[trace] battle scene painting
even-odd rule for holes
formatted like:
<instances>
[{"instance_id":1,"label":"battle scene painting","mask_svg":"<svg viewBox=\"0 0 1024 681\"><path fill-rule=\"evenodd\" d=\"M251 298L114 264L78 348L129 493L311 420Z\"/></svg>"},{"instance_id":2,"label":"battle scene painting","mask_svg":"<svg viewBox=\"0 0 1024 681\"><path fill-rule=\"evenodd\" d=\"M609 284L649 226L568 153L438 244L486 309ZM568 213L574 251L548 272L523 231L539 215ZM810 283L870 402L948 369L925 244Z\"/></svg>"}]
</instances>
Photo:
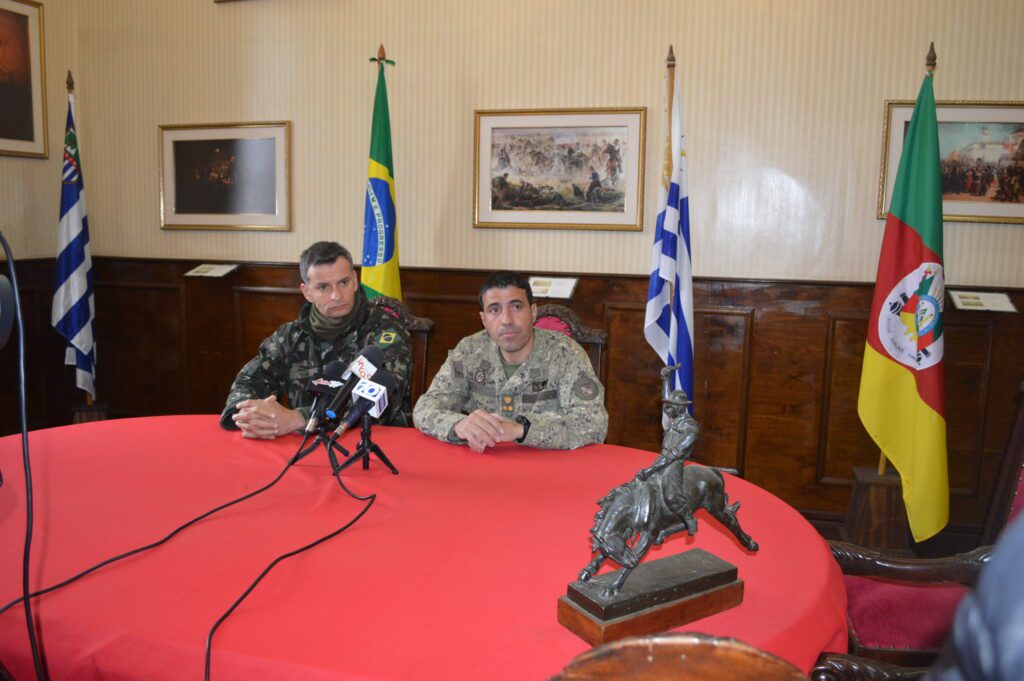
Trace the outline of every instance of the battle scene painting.
<instances>
[{"instance_id":1,"label":"battle scene painting","mask_svg":"<svg viewBox=\"0 0 1024 681\"><path fill-rule=\"evenodd\" d=\"M568 211L624 213L625 207L628 148L628 130L626 126L525 127L493 128L491 132L490 159L491 209L521 211Z\"/></svg>"}]
</instances>

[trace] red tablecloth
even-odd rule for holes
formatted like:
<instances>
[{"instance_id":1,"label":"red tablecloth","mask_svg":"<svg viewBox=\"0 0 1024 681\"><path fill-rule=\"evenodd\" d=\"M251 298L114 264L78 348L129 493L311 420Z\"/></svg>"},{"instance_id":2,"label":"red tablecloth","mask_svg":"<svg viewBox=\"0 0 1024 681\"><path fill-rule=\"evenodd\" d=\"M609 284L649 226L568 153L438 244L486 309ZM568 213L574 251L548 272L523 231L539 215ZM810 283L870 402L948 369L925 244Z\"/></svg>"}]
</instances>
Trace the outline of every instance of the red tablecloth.
<instances>
[{"instance_id":1,"label":"red tablecloth","mask_svg":"<svg viewBox=\"0 0 1024 681\"><path fill-rule=\"evenodd\" d=\"M591 446L570 453L504 446L487 455L439 443L411 429L375 428L375 439L402 472L394 477L376 460L368 472L354 465L342 475L354 493L378 493L377 502L357 524L330 541L279 565L216 633L211 676L217 681L263 679L544 679L588 647L556 622L556 600L590 557L588 535L598 498L652 460L655 454L613 446ZM346 524L363 506L340 491L321 449L294 466L273 489L204 521L156 549L105 568L34 603L51 679L173 680L202 678L204 642L211 625L273 558ZM215 416L182 416L98 422L31 433L36 515L32 587L48 586L106 557L159 538L187 519L273 480L299 443L297 435L271 442L249 441L220 429ZM743 605L689 625L684 629L736 637L808 669L821 651L845 651L845 596L841 576L823 540L793 508L752 484L727 475L729 498L743 502L738 519L762 547L756 555L746 552L727 531L701 511L696 537L678 536L651 551L648 560L699 546L736 565L747 586ZM0 490L0 598L4 603L19 595L24 506L19 436L0 439L0 466L7 482ZM33 678L23 612L19 605L0 617L0 658L19 679Z\"/></svg>"}]
</instances>

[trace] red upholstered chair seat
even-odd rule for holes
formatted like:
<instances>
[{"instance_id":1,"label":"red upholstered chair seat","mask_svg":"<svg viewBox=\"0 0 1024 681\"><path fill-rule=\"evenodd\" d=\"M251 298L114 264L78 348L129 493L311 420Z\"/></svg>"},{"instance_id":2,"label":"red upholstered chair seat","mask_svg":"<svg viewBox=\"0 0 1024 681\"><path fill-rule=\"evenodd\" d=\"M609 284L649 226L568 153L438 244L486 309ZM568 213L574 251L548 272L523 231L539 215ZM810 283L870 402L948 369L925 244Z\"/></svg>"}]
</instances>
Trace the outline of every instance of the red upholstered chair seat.
<instances>
[{"instance_id":1,"label":"red upholstered chair seat","mask_svg":"<svg viewBox=\"0 0 1024 681\"><path fill-rule=\"evenodd\" d=\"M872 648L939 651L949 635L957 606L969 588L960 584L915 584L891 582L875 578L844 575L848 599L848 617L851 634L861 646Z\"/></svg>"},{"instance_id":2,"label":"red upholstered chair seat","mask_svg":"<svg viewBox=\"0 0 1024 681\"><path fill-rule=\"evenodd\" d=\"M550 316L546 316L544 317L539 317L535 325L538 328L560 332L571 338L573 337L572 331L566 322L556 317Z\"/></svg>"}]
</instances>

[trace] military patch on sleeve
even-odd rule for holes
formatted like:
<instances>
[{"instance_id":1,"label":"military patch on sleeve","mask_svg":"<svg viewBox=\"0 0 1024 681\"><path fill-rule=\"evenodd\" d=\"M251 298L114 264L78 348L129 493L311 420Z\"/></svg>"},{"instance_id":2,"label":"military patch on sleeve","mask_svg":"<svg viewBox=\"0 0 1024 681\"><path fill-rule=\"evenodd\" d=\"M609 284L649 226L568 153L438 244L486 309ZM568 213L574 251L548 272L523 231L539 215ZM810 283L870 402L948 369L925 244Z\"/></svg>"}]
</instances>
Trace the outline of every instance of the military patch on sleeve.
<instances>
[{"instance_id":1,"label":"military patch on sleeve","mask_svg":"<svg viewBox=\"0 0 1024 681\"><path fill-rule=\"evenodd\" d=\"M385 346L390 345L394 343L397 337L397 333L394 331L383 331L378 337L376 343L381 346Z\"/></svg>"},{"instance_id":2,"label":"military patch on sleeve","mask_svg":"<svg viewBox=\"0 0 1024 681\"><path fill-rule=\"evenodd\" d=\"M573 386L573 392L579 399L588 401L596 398L599 392L599 387L596 381L585 375L580 375L577 379Z\"/></svg>"}]
</instances>

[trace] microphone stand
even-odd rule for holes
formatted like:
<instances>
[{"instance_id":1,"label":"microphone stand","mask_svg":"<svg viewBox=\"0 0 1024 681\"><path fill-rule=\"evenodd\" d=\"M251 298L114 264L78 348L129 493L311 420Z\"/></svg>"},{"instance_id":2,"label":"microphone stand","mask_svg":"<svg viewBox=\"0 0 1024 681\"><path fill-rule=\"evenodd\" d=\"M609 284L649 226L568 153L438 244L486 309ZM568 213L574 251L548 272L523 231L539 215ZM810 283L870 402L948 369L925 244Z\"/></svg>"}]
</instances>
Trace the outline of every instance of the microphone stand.
<instances>
[{"instance_id":1,"label":"microphone stand","mask_svg":"<svg viewBox=\"0 0 1024 681\"><path fill-rule=\"evenodd\" d=\"M358 460L362 459L362 466L364 470L368 469L370 463L368 455L373 454L393 472L396 476L399 472L377 444L374 443L371 438L371 417L367 414L362 417L361 428L361 438L353 455L350 457L336 469L336 473L339 473Z\"/></svg>"}]
</instances>

